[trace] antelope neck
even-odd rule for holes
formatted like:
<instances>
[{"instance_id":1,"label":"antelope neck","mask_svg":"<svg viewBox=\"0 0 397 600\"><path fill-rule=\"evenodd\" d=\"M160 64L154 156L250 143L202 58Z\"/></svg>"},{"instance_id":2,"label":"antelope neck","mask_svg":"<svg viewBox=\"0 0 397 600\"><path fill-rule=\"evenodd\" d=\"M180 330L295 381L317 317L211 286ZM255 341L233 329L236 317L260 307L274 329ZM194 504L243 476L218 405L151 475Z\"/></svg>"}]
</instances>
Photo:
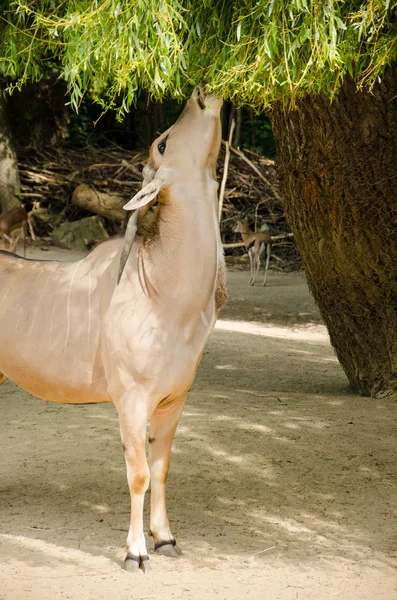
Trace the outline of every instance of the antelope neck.
<instances>
[{"instance_id":1,"label":"antelope neck","mask_svg":"<svg viewBox=\"0 0 397 600\"><path fill-rule=\"evenodd\" d=\"M142 250L143 260L151 285L161 297L169 297L179 305L186 302L200 305L200 310L207 306L214 289L217 265L217 250L218 238L216 214L216 183L206 177L203 181L190 180L185 183L181 182L167 189L160 199L164 201L160 206L160 211L157 237Z\"/></svg>"},{"instance_id":2,"label":"antelope neck","mask_svg":"<svg viewBox=\"0 0 397 600\"><path fill-rule=\"evenodd\" d=\"M242 238L245 245L247 246L252 242L255 237L256 236L249 231L247 232L241 232Z\"/></svg>"}]
</instances>

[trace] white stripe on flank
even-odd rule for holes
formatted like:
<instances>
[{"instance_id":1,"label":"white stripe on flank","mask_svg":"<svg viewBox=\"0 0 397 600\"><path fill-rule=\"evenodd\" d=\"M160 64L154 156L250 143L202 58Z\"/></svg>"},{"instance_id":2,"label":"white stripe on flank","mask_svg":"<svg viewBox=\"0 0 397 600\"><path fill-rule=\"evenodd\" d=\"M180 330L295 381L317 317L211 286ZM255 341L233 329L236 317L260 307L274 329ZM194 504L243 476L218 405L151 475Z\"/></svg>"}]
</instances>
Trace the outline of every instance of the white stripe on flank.
<instances>
[{"instance_id":1,"label":"white stripe on flank","mask_svg":"<svg viewBox=\"0 0 397 600\"><path fill-rule=\"evenodd\" d=\"M60 275L56 293L54 297L54 299L51 317L50 328L49 333L48 346L50 347L51 340L52 336L53 324L54 316L56 301L58 297L60 287L62 280L62 275L61 277Z\"/></svg>"},{"instance_id":2,"label":"white stripe on flank","mask_svg":"<svg viewBox=\"0 0 397 600\"><path fill-rule=\"evenodd\" d=\"M5 295L4 295L0 304L0 309L9 292L13 284L14 283L11 283Z\"/></svg>"},{"instance_id":3,"label":"white stripe on flank","mask_svg":"<svg viewBox=\"0 0 397 600\"><path fill-rule=\"evenodd\" d=\"M64 347L64 352L66 352L70 330L70 299L72 287L75 275L79 266L79 261L78 261L72 275L68 292L67 301L67 329Z\"/></svg>"},{"instance_id":4,"label":"white stripe on flank","mask_svg":"<svg viewBox=\"0 0 397 600\"><path fill-rule=\"evenodd\" d=\"M48 278L43 288L42 289L41 293L37 302L36 301L36 305L31 321L31 325L28 334L28 336L29 338L32 331L35 318L35 316L36 316L39 304L43 296L45 290L48 284L49 280ZM40 274L39 273L38 279L40 278ZM18 323L19 325L19 321L18 319Z\"/></svg>"},{"instance_id":5,"label":"white stripe on flank","mask_svg":"<svg viewBox=\"0 0 397 600\"><path fill-rule=\"evenodd\" d=\"M90 261L88 275L89 286L88 287L88 327L87 340L88 346L89 348L90 339L91 319L91 269L92 257L90 257Z\"/></svg>"}]
</instances>

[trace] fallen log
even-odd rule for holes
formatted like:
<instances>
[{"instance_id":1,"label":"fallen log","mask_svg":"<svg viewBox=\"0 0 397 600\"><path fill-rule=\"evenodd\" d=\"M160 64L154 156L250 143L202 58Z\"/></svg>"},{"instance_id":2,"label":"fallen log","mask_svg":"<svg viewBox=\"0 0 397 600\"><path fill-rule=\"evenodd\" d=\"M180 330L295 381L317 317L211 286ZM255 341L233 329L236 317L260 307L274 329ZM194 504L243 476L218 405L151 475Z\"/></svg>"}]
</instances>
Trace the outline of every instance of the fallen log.
<instances>
[{"instance_id":1,"label":"fallen log","mask_svg":"<svg viewBox=\"0 0 397 600\"><path fill-rule=\"evenodd\" d=\"M80 184L75 189L72 196L72 203L79 207L111 220L115 220L122 221L125 216L125 212L122 207L126 203L127 199L119 195L113 195L98 191L86 184Z\"/></svg>"}]
</instances>

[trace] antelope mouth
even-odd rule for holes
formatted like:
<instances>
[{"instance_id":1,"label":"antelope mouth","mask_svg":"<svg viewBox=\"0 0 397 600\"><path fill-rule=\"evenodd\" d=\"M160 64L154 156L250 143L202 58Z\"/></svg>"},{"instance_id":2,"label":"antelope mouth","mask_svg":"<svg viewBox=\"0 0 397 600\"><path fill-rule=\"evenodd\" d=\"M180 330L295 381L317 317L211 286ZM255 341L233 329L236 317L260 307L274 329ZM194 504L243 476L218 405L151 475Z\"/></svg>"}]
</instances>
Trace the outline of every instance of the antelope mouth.
<instances>
[{"instance_id":1,"label":"antelope mouth","mask_svg":"<svg viewBox=\"0 0 397 600\"><path fill-rule=\"evenodd\" d=\"M200 94L199 95L197 99L197 102L199 106L203 111L205 108L204 96Z\"/></svg>"},{"instance_id":2,"label":"antelope mouth","mask_svg":"<svg viewBox=\"0 0 397 600\"><path fill-rule=\"evenodd\" d=\"M198 93L197 102L199 106L203 111L206 107L205 103L206 87L206 81L202 80L199 85L197 89Z\"/></svg>"},{"instance_id":3,"label":"antelope mouth","mask_svg":"<svg viewBox=\"0 0 397 600\"><path fill-rule=\"evenodd\" d=\"M221 107L223 102L222 98L221 98L209 91L207 83L203 81L195 88L191 97L200 109L204 112L205 109L208 109L208 111L215 114Z\"/></svg>"}]
</instances>

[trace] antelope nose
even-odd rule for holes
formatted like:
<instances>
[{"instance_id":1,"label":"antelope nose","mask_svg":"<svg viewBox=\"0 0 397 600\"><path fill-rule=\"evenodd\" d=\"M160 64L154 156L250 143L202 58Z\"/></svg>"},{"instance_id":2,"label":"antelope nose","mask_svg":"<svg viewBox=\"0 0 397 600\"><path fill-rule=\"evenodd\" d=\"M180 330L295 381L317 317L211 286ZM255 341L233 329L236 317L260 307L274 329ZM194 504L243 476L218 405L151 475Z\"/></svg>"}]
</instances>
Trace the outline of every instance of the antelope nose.
<instances>
[{"instance_id":1,"label":"antelope nose","mask_svg":"<svg viewBox=\"0 0 397 600\"><path fill-rule=\"evenodd\" d=\"M196 101L198 105L202 110L205 109L205 86L204 82L202 82L197 86L195 88L192 94L192 98Z\"/></svg>"},{"instance_id":2,"label":"antelope nose","mask_svg":"<svg viewBox=\"0 0 397 600\"><path fill-rule=\"evenodd\" d=\"M191 99L195 101L201 110L208 109L209 112L214 114L219 112L223 102L222 98L218 97L211 93L208 93L208 88L206 82L202 81L199 85L195 87L192 94Z\"/></svg>"}]
</instances>

